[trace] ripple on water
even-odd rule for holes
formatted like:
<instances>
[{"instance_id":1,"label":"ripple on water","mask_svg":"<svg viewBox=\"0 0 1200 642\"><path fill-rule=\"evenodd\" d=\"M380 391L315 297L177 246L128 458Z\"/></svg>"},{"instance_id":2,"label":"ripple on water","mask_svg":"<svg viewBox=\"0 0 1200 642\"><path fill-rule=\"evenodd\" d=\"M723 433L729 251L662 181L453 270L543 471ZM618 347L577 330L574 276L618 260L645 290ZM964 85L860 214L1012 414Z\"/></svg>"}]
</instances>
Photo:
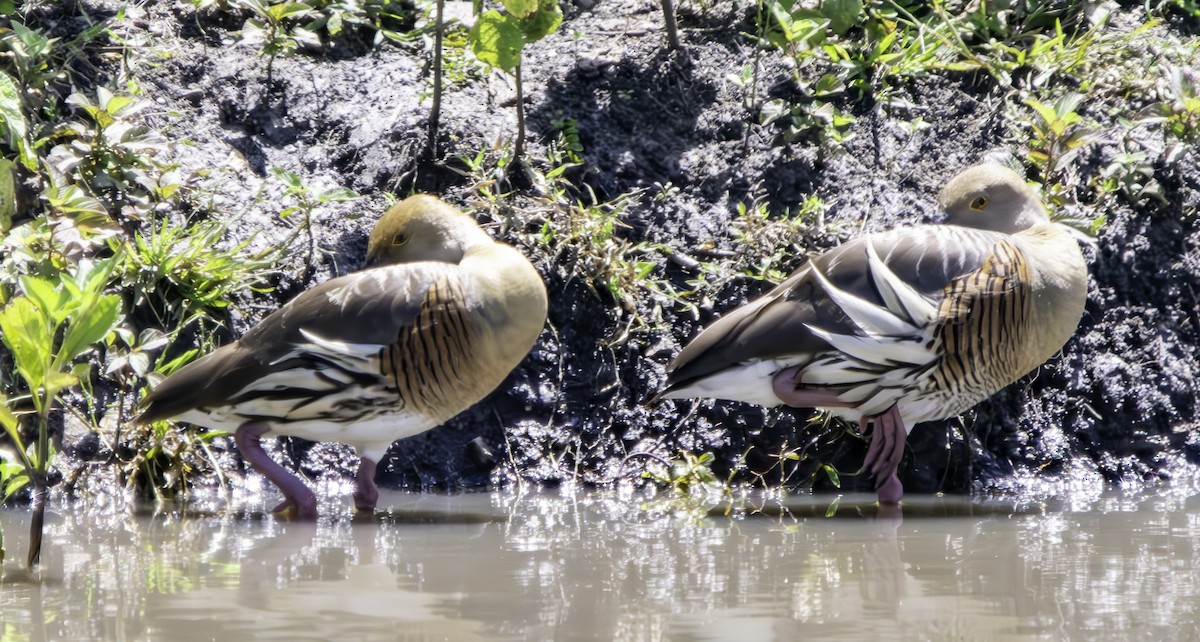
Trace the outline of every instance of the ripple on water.
<instances>
[{"instance_id":1,"label":"ripple on water","mask_svg":"<svg viewBox=\"0 0 1200 642\"><path fill-rule=\"evenodd\" d=\"M215 499L156 511L58 503L48 527L44 567L31 575L19 570L10 554L0 595L0 637L52 639L211 639L215 638L508 640L513 639L695 640L811 638L853 640L912 639L1190 639L1200 618L1200 493L1195 485L1166 485L1150 490L1094 489L1076 480L1082 496L1007 492L983 499L911 496L899 510L882 510L866 495L782 497L748 494L717 504L628 491L441 495L384 492L377 520L352 520L337 487L326 488L328 516L313 524L283 523L264 513L264 498L244 496L232 511ZM0 516L10 553L24 548L27 511L8 508Z\"/></svg>"}]
</instances>

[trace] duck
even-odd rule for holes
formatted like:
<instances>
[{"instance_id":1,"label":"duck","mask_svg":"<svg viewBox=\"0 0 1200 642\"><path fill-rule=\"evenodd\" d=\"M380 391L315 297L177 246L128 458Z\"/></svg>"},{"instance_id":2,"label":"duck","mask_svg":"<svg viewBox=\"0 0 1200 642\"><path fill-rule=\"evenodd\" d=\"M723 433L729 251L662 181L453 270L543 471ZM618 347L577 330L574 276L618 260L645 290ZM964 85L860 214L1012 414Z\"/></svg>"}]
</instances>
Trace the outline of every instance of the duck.
<instances>
[{"instance_id":1,"label":"duck","mask_svg":"<svg viewBox=\"0 0 1200 642\"><path fill-rule=\"evenodd\" d=\"M688 343L666 367L667 380L657 399L709 398L735 400L761 405L819 409L858 425L860 434L871 437L861 471L873 474L880 504L899 504L904 492L897 473L908 435L916 423L955 417L1048 361L1072 337L1082 317L1087 295L1088 270L1076 231L1050 219L1034 189L1012 169L999 163L982 163L963 170L946 183L937 196L945 221L866 234L812 257L773 290L719 318Z\"/></svg>"},{"instance_id":2,"label":"duck","mask_svg":"<svg viewBox=\"0 0 1200 642\"><path fill-rule=\"evenodd\" d=\"M352 445L359 457L353 497L356 510L373 514L379 495L374 479L377 465L392 443L438 426L488 396L529 353L543 329L547 313L547 295L542 277L519 250L491 238L473 218L435 196L417 193L395 204L381 217L370 234L364 269L314 286L273 312L234 342L221 347L166 377L144 397L137 423L149 423L169 419L230 432L243 459L277 486L285 498L274 512L306 521L318 517L314 492L266 453L261 440L269 436L286 436Z\"/></svg>"}]
</instances>

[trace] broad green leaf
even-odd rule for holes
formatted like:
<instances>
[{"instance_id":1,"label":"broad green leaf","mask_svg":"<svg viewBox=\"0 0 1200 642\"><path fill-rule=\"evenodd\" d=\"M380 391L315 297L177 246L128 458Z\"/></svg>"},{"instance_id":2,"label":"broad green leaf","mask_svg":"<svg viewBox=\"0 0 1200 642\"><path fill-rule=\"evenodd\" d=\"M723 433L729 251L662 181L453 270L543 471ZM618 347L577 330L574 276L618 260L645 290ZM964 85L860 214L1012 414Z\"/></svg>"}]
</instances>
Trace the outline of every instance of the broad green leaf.
<instances>
[{"instance_id":1,"label":"broad green leaf","mask_svg":"<svg viewBox=\"0 0 1200 642\"><path fill-rule=\"evenodd\" d=\"M343 21L341 13L335 12L328 18L326 25L326 31L332 36L336 37L343 30Z\"/></svg>"},{"instance_id":2,"label":"broad green leaf","mask_svg":"<svg viewBox=\"0 0 1200 642\"><path fill-rule=\"evenodd\" d=\"M519 18L527 18L539 10L539 0L501 0L504 7L512 16Z\"/></svg>"},{"instance_id":3,"label":"broad green leaf","mask_svg":"<svg viewBox=\"0 0 1200 642\"><path fill-rule=\"evenodd\" d=\"M12 434L19 428L19 420L9 407L8 401L7 397L0 393L0 425L4 428L7 433Z\"/></svg>"},{"instance_id":4,"label":"broad green leaf","mask_svg":"<svg viewBox=\"0 0 1200 642\"><path fill-rule=\"evenodd\" d=\"M87 112L92 119L102 128L106 128L115 122L115 118L110 114L99 106L95 104L85 95L79 92L75 92L68 96L66 102ZM102 104L111 98L112 94L103 87L97 88L97 100Z\"/></svg>"},{"instance_id":5,"label":"broad green leaf","mask_svg":"<svg viewBox=\"0 0 1200 642\"><path fill-rule=\"evenodd\" d=\"M120 296L113 294L100 297L89 309L80 309L71 321L58 353L57 363L62 364L68 363L84 352L93 344L98 342L114 329L120 320L122 312Z\"/></svg>"},{"instance_id":6,"label":"broad green leaf","mask_svg":"<svg viewBox=\"0 0 1200 642\"><path fill-rule=\"evenodd\" d=\"M490 10L480 16L470 33L472 50L479 59L489 65L510 73L520 62L524 38L521 27L517 21L494 10Z\"/></svg>"},{"instance_id":7,"label":"broad green leaf","mask_svg":"<svg viewBox=\"0 0 1200 642\"><path fill-rule=\"evenodd\" d=\"M46 196L52 208L63 214L75 216L77 223L81 222L78 215L92 215L85 220L90 221L109 220L110 218L107 210L99 200L83 191L79 186L71 184L60 188L49 188L46 192Z\"/></svg>"},{"instance_id":8,"label":"broad green leaf","mask_svg":"<svg viewBox=\"0 0 1200 642\"><path fill-rule=\"evenodd\" d=\"M15 165L10 159L0 159L0 235L4 235L11 227L16 208Z\"/></svg>"},{"instance_id":9,"label":"broad green leaf","mask_svg":"<svg viewBox=\"0 0 1200 642\"><path fill-rule=\"evenodd\" d=\"M831 483L834 487L840 488L840 477L837 470L832 465L825 464L823 467L824 472Z\"/></svg>"},{"instance_id":10,"label":"broad green leaf","mask_svg":"<svg viewBox=\"0 0 1200 642\"><path fill-rule=\"evenodd\" d=\"M113 257L92 264L88 259L81 261L74 280L82 291L81 298L85 299L87 305L91 305L91 302L102 294L104 289L109 282L114 269L124 258L124 254L119 250Z\"/></svg>"},{"instance_id":11,"label":"broad green leaf","mask_svg":"<svg viewBox=\"0 0 1200 642\"><path fill-rule=\"evenodd\" d=\"M1039 101L1031 97L1025 100L1024 103L1036 110L1045 123L1054 123L1057 119L1057 115L1055 112L1054 108Z\"/></svg>"},{"instance_id":12,"label":"broad green leaf","mask_svg":"<svg viewBox=\"0 0 1200 642\"><path fill-rule=\"evenodd\" d=\"M862 0L824 0L822 7L822 12L829 21L829 27L836 35L843 35L856 24L863 11Z\"/></svg>"},{"instance_id":13,"label":"broad green leaf","mask_svg":"<svg viewBox=\"0 0 1200 642\"><path fill-rule=\"evenodd\" d=\"M130 369L139 377L144 377L150 369L149 355L144 352L139 351L129 355L128 361Z\"/></svg>"},{"instance_id":14,"label":"broad green leaf","mask_svg":"<svg viewBox=\"0 0 1200 642\"><path fill-rule=\"evenodd\" d=\"M50 371L41 384L46 398L53 400L56 397L63 391L76 385L79 381L78 377L70 372Z\"/></svg>"},{"instance_id":15,"label":"broad green leaf","mask_svg":"<svg viewBox=\"0 0 1200 642\"><path fill-rule=\"evenodd\" d=\"M53 338L53 329L36 304L27 297L20 297L10 302L0 313L0 339L7 345L13 356L16 367L31 389L38 387L44 379L51 358Z\"/></svg>"},{"instance_id":16,"label":"broad green leaf","mask_svg":"<svg viewBox=\"0 0 1200 642\"><path fill-rule=\"evenodd\" d=\"M105 111L114 116L121 115L124 110L136 103L136 99L129 96L111 96L106 103L101 104Z\"/></svg>"},{"instance_id":17,"label":"broad green leaf","mask_svg":"<svg viewBox=\"0 0 1200 642\"><path fill-rule=\"evenodd\" d=\"M521 23L526 43L536 41L541 39L557 30L563 19L563 15L557 0L540 0L540 4L536 12Z\"/></svg>"},{"instance_id":18,"label":"broad green leaf","mask_svg":"<svg viewBox=\"0 0 1200 642\"><path fill-rule=\"evenodd\" d=\"M98 86L96 89L96 106L102 108L106 108L107 104L113 99L114 95L111 90L104 86ZM82 98L82 95L75 93L70 98L80 97L84 102L81 104L86 104L86 98Z\"/></svg>"},{"instance_id":19,"label":"broad green leaf","mask_svg":"<svg viewBox=\"0 0 1200 642\"><path fill-rule=\"evenodd\" d=\"M321 202L335 202L352 200L358 198L358 194L349 188L339 187L330 190L319 195L317 199Z\"/></svg>"},{"instance_id":20,"label":"broad green leaf","mask_svg":"<svg viewBox=\"0 0 1200 642\"><path fill-rule=\"evenodd\" d=\"M249 9L255 13L261 15L266 15L268 11L268 6L264 0L235 0L235 4L238 4Z\"/></svg>"},{"instance_id":21,"label":"broad green leaf","mask_svg":"<svg viewBox=\"0 0 1200 642\"><path fill-rule=\"evenodd\" d=\"M841 497L839 494L829 505L826 510L825 517L833 517L837 514L840 504Z\"/></svg>"},{"instance_id":22,"label":"broad green leaf","mask_svg":"<svg viewBox=\"0 0 1200 642\"><path fill-rule=\"evenodd\" d=\"M10 496L17 492L29 482L29 478L23 468L20 473L8 478L3 489L3 494L5 497Z\"/></svg>"},{"instance_id":23,"label":"broad green leaf","mask_svg":"<svg viewBox=\"0 0 1200 642\"><path fill-rule=\"evenodd\" d=\"M27 139L27 123L22 108L21 92L16 84L8 74L0 72L0 122L7 131L10 139L18 151L23 165L31 171L36 171L38 167L37 159L30 148Z\"/></svg>"},{"instance_id":24,"label":"broad green leaf","mask_svg":"<svg viewBox=\"0 0 1200 642\"><path fill-rule=\"evenodd\" d=\"M282 4L272 5L267 9L272 21L277 23L289 18L297 18L311 11L311 7L302 3L286 3Z\"/></svg>"},{"instance_id":25,"label":"broad green leaf","mask_svg":"<svg viewBox=\"0 0 1200 642\"><path fill-rule=\"evenodd\" d=\"M25 295L36 304L46 319L51 319L53 326L61 323L65 318L68 311L67 306L69 293L60 287L56 281L34 276L25 275L20 277L21 288Z\"/></svg>"}]
</instances>

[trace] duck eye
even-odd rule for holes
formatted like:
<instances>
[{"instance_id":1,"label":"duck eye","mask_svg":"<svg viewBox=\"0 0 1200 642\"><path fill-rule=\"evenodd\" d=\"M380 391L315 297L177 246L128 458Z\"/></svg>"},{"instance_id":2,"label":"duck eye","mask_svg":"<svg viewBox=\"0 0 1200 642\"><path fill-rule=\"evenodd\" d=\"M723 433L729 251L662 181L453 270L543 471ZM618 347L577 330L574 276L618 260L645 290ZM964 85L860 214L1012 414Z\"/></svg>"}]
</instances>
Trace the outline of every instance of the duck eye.
<instances>
[{"instance_id":1,"label":"duck eye","mask_svg":"<svg viewBox=\"0 0 1200 642\"><path fill-rule=\"evenodd\" d=\"M396 234L392 240L392 245L396 247L402 246L408 242L409 238L407 234L402 232Z\"/></svg>"},{"instance_id":2,"label":"duck eye","mask_svg":"<svg viewBox=\"0 0 1200 642\"><path fill-rule=\"evenodd\" d=\"M988 203L988 199L984 196L978 196L969 203L969 207L974 210L979 211L983 211L987 207Z\"/></svg>"}]
</instances>

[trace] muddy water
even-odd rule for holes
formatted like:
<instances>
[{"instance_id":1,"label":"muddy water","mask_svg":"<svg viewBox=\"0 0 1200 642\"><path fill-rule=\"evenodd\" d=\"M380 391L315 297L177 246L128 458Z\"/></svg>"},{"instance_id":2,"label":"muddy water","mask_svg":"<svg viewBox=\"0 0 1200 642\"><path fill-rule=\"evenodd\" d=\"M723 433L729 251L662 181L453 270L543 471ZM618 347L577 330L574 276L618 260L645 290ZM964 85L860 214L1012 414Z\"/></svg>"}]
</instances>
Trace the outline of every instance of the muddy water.
<instances>
[{"instance_id":1,"label":"muddy water","mask_svg":"<svg viewBox=\"0 0 1200 642\"><path fill-rule=\"evenodd\" d=\"M28 514L21 510L0 511L9 554L0 593L0 640L215 640L254 639L311 640L854 640L1195 639L1200 636L1200 494L1160 491L1103 495L1062 505L1052 501L973 501L960 498L910 498L899 513L881 513L863 496L740 501L731 516L724 509L611 494L483 494L448 496L385 493L380 503L392 510L374 522L353 522L345 514L313 524L284 523L247 512L189 509L129 516L127 511L63 507L50 522L43 568L31 575L22 570Z\"/></svg>"}]
</instances>

